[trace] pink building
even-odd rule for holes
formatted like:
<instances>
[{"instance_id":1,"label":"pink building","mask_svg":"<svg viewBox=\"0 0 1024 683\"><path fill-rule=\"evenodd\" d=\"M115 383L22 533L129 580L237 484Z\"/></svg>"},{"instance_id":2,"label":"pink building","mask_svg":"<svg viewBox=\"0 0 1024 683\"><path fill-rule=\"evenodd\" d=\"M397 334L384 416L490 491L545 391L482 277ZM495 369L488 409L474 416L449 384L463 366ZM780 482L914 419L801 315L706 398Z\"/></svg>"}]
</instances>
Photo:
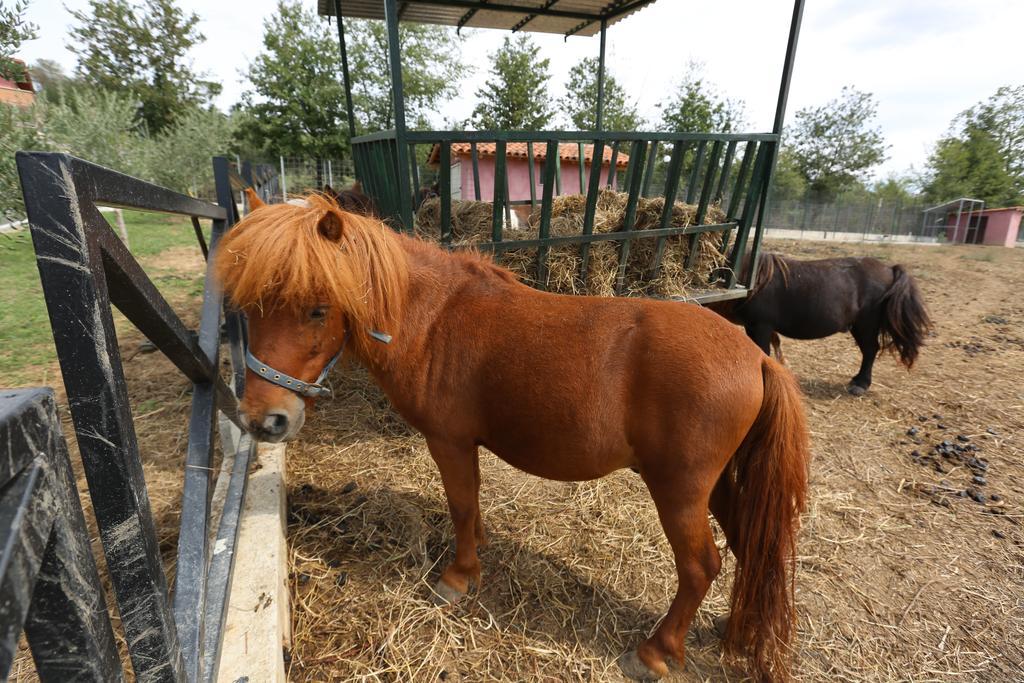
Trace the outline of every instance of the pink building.
<instances>
[{"instance_id":1,"label":"pink building","mask_svg":"<svg viewBox=\"0 0 1024 683\"><path fill-rule=\"evenodd\" d=\"M35 96L35 92L30 74L23 61L15 59L14 63L21 67L22 75L18 78L11 80L0 78L0 103L10 105L26 107L33 103Z\"/></svg>"},{"instance_id":2,"label":"pink building","mask_svg":"<svg viewBox=\"0 0 1024 683\"><path fill-rule=\"evenodd\" d=\"M543 172L546 158L546 143L533 144L533 159L529 158L527 143L509 142L506 149L509 202L531 200L530 181L530 166L533 166L534 192L539 202L543 192ZM559 159L561 182L561 194L576 194L585 193L593 160L593 145L583 145L583 183L581 187L579 145L575 143L561 143L559 147ZM474 177L470 143L451 143L451 190L453 199L470 200L475 198ZM493 201L496 152L496 143L477 143L478 168L480 183L480 201ZM612 150L606 147L603 154L601 176L605 183L610 169ZM628 166L629 155L620 151L616 157L616 168L621 171ZM428 159L428 164L435 166L439 164L439 146L435 145ZM618 186L614 174L611 180L612 187Z\"/></svg>"},{"instance_id":3,"label":"pink building","mask_svg":"<svg viewBox=\"0 0 1024 683\"><path fill-rule=\"evenodd\" d=\"M1012 247L1016 246L1024 209L1024 205L997 209L987 209L971 214L962 214L958 223L956 213L948 214L947 223L946 238L953 243L979 244Z\"/></svg>"}]
</instances>

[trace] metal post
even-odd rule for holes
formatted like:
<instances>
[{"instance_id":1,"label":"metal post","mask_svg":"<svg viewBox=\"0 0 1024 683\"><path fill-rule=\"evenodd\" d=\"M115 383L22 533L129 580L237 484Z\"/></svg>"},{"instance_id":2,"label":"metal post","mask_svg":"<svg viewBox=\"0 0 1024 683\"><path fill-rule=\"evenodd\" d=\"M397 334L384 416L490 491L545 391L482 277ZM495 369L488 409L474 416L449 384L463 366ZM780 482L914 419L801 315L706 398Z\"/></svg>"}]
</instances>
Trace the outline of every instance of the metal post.
<instances>
[{"instance_id":1,"label":"metal post","mask_svg":"<svg viewBox=\"0 0 1024 683\"><path fill-rule=\"evenodd\" d=\"M237 154L235 155L236 165L236 170L240 175L242 171L242 163L239 155ZM238 206L245 206L244 194L244 190L239 190L238 195Z\"/></svg>"},{"instance_id":2,"label":"metal post","mask_svg":"<svg viewBox=\"0 0 1024 683\"><path fill-rule=\"evenodd\" d=\"M606 30L607 20L603 17L601 20L600 45L597 103L595 131L601 131L603 128L603 118L605 71L606 37ZM582 167L583 162L581 158L580 162Z\"/></svg>"},{"instance_id":3,"label":"metal post","mask_svg":"<svg viewBox=\"0 0 1024 683\"><path fill-rule=\"evenodd\" d=\"M957 243L959 240L959 234L963 211L963 200L961 199L958 204L958 208L957 215L953 237L953 243Z\"/></svg>"},{"instance_id":4,"label":"metal post","mask_svg":"<svg viewBox=\"0 0 1024 683\"><path fill-rule=\"evenodd\" d=\"M280 174L281 182L282 200L285 201L287 200L287 193L285 173L285 169L284 156L279 156L280 164Z\"/></svg>"},{"instance_id":5,"label":"metal post","mask_svg":"<svg viewBox=\"0 0 1024 683\"><path fill-rule=\"evenodd\" d=\"M337 22L340 54L342 62L343 85L344 85L346 100L346 108L348 123L350 146L351 144L351 139L355 137L355 124L351 86L347 55L347 51L344 30L344 26L340 0L334 0L334 6Z\"/></svg>"},{"instance_id":6,"label":"metal post","mask_svg":"<svg viewBox=\"0 0 1024 683\"><path fill-rule=\"evenodd\" d=\"M334 185L333 180L332 163L330 159L328 159L327 162L328 179L328 183L333 189Z\"/></svg>"},{"instance_id":7,"label":"metal post","mask_svg":"<svg viewBox=\"0 0 1024 683\"><path fill-rule=\"evenodd\" d=\"M404 105L404 93L401 69L401 57L397 0L385 0L384 5L388 36L389 58L391 77L393 110L395 115L396 173L396 180L398 184L399 216L404 229L411 230L413 226L411 199L411 192L409 186L409 166Z\"/></svg>"},{"instance_id":8,"label":"metal post","mask_svg":"<svg viewBox=\"0 0 1024 683\"><path fill-rule=\"evenodd\" d=\"M749 283L755 282L759 250L763 235L762 222L767 209L767 200L776 164L784 126L784 122L801 23L805 0L795 0L788 43L782 73L775 117L773 127L773 133L779 136L779 140L772 143L767 179L762 190L752 249L750 277Z\"/></svg>"}]
</instances>

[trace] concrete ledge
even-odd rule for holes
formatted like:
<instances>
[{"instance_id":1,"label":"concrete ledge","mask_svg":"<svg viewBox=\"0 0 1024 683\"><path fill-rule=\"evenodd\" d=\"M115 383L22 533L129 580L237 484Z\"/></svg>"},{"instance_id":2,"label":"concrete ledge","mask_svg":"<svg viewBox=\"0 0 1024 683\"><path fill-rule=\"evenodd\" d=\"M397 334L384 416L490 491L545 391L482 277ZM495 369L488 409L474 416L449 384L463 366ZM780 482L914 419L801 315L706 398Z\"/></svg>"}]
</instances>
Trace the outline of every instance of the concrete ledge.
<instances>
[{"instance_id":1,"label":"concrete ledge","mask_svg":"<svg viewBox=\"0 0 1024 683\"><path fill-rule=\"evenodd\" d=\"M227 683L248 679L249 683L286 683L283 648L291 646L291 638L286 531L285 444L260 444L255 463L250 472L247 491L240 522L239 536L220 663L217 681Z\"/></svg>"}]
</instances>

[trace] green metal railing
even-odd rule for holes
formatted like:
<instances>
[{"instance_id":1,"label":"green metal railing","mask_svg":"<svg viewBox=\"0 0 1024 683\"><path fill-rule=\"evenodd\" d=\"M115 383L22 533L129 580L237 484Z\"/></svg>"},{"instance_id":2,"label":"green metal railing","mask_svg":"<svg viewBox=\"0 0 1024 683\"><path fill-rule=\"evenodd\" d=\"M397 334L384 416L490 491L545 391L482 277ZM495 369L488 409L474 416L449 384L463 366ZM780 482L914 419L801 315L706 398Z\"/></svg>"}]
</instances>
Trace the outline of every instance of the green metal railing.
<instances>
[{"instance_id":1,"label":"green metal railing","mask_svg":"<svg viewBox=\"0 0 1024 683\"><path fill-rule=\"evenodd\" d=\"M657 277L668 238L681 235L690 238L686 268L694 267L701 233L721 232L721 250L731 255L721 282L692 298L702 301L744 296L749 286L747 273L741 278L741 261L752 233L759 232L759 210L765 196L778 141L777 134L719 134L615 132L539 132L449 131L405 132L402 150L394 130L355 137L353 147L357 176L395 230L413 230L423 175L434 172L419 163L424 151L437 150L437 192L440 202L440 226L437 240L453 249L451 169L454 143L469 144L475 199L480 200L479 143L489 143L495 146L492 239L472 247L498 255L506 250L535 248L537 281L545 283L548 253L552 246L579 245L582 278L587 272L590 245L604 240L618 243L619 255L616 289L621 292L631 248L636 240L657 240L647 276ZM559 145L578 144L581 193L586 196L582 229L578 235L550 235L553 199L562 193ZM627 193L623 229L608 233L594 233L597 202L601 190L612 185ZM527 143L529 165L530 199L510 201L507 144ZM539 206L536 239L505 239L504 229L512 205L530 204L535 213ZM660 197L666 198L658 228L635 229L639 198ZM678 199L697 206L695 220L685 227L672 225L673 206ZM545 150L542 174L542 194L538 203L532 159L542 146ZM727 220L711 224L705 223L710 205L718 203ZM584 152L593 145L589 172L585 171ZM620 171L616 165L622 154L629 154L625 170ZM610 164L602 163L606 149L610 149ZM752 242L755 250L760 246L759 237Z\"/></svg>"}]
</instances>

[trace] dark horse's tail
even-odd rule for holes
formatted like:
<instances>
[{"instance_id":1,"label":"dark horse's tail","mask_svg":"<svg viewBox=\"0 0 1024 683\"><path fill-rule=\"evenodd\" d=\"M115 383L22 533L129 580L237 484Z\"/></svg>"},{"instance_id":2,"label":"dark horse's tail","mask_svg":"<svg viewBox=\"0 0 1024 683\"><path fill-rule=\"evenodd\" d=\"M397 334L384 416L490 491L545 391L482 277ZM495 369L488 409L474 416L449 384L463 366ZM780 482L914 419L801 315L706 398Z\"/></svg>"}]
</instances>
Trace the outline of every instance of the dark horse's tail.
<instances>
[{"instance_id":1,"label":"dark horse's tail","mask_svg":"<svg viewBox=\"0 0 1024 683\"><path fill-rule=\"evenodd\" d=\"M899 355L901 363L909 369L913 366L924 340L932 325L928 312L914 280L900 264L892 266L893 282L882 298L881 304L883 308L880 330L880 348Z\"/></svg>"},{"instance_id":2,"label":"dark horse's tail","mask_svg":"<svg viewBox=\"0 0 1024 683\"><path fill-rule=\"evenodd\" d=\"M794 593L795 545L800 513L804 510L807 494L809 458L808 433L799 389L793 376L777 362L765 356L762 367L764 396L760 413L720 480L729 490L730 507L727 534L737 565L731 597L731 610L724 641L725 651L749 657L757 680L783 680L788 677L789 645L795 622Z\"/></svg>"}]
</instances>

